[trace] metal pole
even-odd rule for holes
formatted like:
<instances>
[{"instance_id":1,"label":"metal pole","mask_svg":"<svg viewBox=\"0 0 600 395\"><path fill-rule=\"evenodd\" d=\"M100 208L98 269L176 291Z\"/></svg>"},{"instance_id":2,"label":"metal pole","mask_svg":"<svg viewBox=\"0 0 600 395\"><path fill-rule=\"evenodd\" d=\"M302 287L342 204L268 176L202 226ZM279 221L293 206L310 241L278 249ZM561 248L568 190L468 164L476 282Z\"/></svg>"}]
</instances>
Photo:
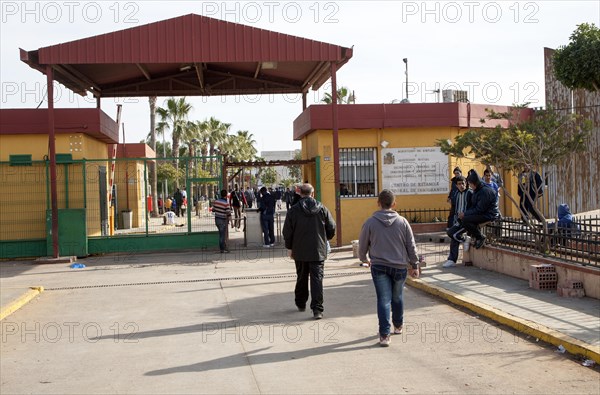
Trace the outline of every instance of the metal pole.
<instances>
[{"instance_id":1,"label":"metal pole","mask_svg":"<svg viewBox=\"0 0 600 395\"><path fill-rule=\"evenodd\" d=\"M403 61L405 64L406 65L405 70L405 75L406 81L405 85L406 93L406 99L408 102L408 59L406 58L404 58Z\"/></svg>"},{"instance_id":2,"label":"metal pole","mask_svg":"<svg viewBox=\"0 0 600 395\"><path fill-rule=\"evenodd\" d=\"M332 92L332 114L333 136L333 150L334 172L335 209L336 211L336 232L337 236L336 241L336 246L339 247L342 245L342 222L339 183L340 185L339 160L339 146L338 123L337 85L337 79L336 75L337 69L337 64L333 61L331 64Z\"/></svg>"},{"instance_id":3,"label":"metal pole","mask_svg":"<svg viewBox=\"0 0 600 395\"><path fill-rule=\"evenodd\" d=\"M165 202L166 202L168 190L167 189L167 182L166 177L163 181L163 213L165 212L164 207ZM166 156L166 148L165 137L165 133L164 129L162 129L163 147L163 163L165 162Z\"/></svg>"},{"instance_id":4,"label":"metal pole","mask_svg":"<svg viewBox=\"0 0 600 395\"><path fill-rule=\"evenodd\" d=\"M47 87L48 113L49 154L50 166L51 205L52 216L51 221L52 224L51 229L52 235L53 257L58 259L59 255L58 221L58 208L57 185L56 153L55 140L54 98L53 91L53 69L51 65L46 65Z\"/></svg>"}]
</instances>

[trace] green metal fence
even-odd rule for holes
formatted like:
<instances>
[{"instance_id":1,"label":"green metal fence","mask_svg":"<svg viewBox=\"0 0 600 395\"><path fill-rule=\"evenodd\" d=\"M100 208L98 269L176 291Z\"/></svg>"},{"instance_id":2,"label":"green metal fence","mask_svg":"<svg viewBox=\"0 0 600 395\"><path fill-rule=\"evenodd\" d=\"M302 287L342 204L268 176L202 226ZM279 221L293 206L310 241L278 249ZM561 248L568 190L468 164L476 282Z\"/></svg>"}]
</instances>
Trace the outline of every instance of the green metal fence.
<instances>
[{"instance_id":1,"label":"green metal fence","mask_svg":"<svg viewBox=\"0 0 600 395\"><path fill-rule=\"evenodd\" d=\"M74 253L78 255L111 252L122 246L139 251L169 248L187 248L217 244L216 229L210 208L210 203L221 186L222 157L144 158L74 160L68 155L57 156L57 202L59 210L59 226L64 215L63 223L59 230L61 255ZM20 160L0 163L0 182L2 186L0 197L0 258L44 256L51 247L51 194L49 161ZM153 169L156 165L158 193L152 194ZM174 202L170 209L165 208L168 197ZM117 240L124 238L131 238L126 244ZM81 233L86 245L82 245ZM182 201L187 203L182 210ZM181 194L175 194L178 187Z\"/></svg>"}]
</instances>

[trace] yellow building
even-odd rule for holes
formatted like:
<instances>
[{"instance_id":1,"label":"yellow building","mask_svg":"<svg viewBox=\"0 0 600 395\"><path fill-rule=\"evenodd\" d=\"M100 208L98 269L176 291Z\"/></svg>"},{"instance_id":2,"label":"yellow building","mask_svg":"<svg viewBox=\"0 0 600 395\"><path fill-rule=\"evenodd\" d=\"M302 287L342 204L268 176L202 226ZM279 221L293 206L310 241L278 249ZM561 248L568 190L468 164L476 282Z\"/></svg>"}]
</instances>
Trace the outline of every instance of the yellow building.
<instances>
[{"instance_id":1,"label":"yellow building","mask_svg":"<svg viewBox=\"0 0 600 395\"><path fill-rule=\"evenodd\" d=\"M117 159L115 167L114 184L117 186L115 199L114 210L117 215L121 215L119 228L124 228L122 213L124 211L131 212L131 228L139 228L145 226L147 216L144 207L151 211L147 200L150 194L148 189L149 185L146 181L149 177L148 172L143 161L138 160L138 158L147 158L152 159L156 157L155 153L146 143L128 143L126 144L119 144L116 148L116 155ZM114 148L111 144L109 151Z\"/></svg>"},{"instance_id":2,"label":"yellow building","mask_svg":"<svg viewBox=\"0 0 600 395\"><path fill-rule=\"evenodd\" d=\"M340 215L341 223L338 227L343 245L358 237L362 224L377 208L377 194L383 189L390 189L397 195L397 210L448 209L447 199L453 167L460 166L465 176L469 169L474 168L482 175L484 166L473 160L463 159L459 160L444 155L436 145L438 139L453 139L461 132L481 126L480 120L487 115L486 109L493 109L498 112L507 111L508 107L481 105L466 103L421 103L417 104L392 104L338 105L338 133L340 192ZM335 216L336 201L335 190L334 140L331 105L314 105L307 108L294 122L294 139L302 142L302 159L319 158L318 164L304 167L304 178L317 187L317 195ZM516 215L517 210L505 199L501 199L501 212L506 216ZM516 196L516 182L512 182L512 177L503 175L508 192ZM486 127L494 126L504 121L487 121Z\"/></svg>"},{"instance_id":3,"label":"yellow building","mask_svg":"<svg viewBox=\"0 0 600 395\"><path fill-rule=\"evenodd\" d=\"M55 138L57 165L57 196L62 254L87 255L87 237L107 236L110 232L109 185L111 174L111 162L108 148L118 142L117 123L99 109L55 109ZM48 114L46 109L0 109L0 181L3 191L0 195L0 257L33 256L43 256L50 251L51 200L48 152ZM143 164L128 162L117 160L115 183L127 184L125 179L119 180L117 176L129 173L118 169L131 167L132 171L127 182L134 227L144 220L145 190L139 188L144 184ZM138 154L153 154L134 145L127 152L127 157ZM118 203L126 208L127 203L119 199Z\"/></svg>"}]
</instances>

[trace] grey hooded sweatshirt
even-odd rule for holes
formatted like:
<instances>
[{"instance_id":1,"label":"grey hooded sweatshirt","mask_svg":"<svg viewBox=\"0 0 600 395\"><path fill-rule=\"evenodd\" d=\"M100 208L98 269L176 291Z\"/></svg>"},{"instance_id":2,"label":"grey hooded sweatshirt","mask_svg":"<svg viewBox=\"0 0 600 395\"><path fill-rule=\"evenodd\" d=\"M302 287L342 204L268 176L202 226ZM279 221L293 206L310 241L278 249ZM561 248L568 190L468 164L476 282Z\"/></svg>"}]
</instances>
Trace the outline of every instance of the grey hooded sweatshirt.
<instances>
[{"instance_id":1,"label":"grey hooded sweatshirt","mask_svg":"<svg viewBox=\"0 0 600 395\"><path fill-rule=\"evenodd\" d=\"M418 267L418 258L416 245L411 227L406 219L393 210L378 210L363 224L359 239L359 259L363 262L368 262L367 255L368 254L372 265L381 265L396 268L406 268L410 265L413 269Z\"/></svg>"}]
</instances>

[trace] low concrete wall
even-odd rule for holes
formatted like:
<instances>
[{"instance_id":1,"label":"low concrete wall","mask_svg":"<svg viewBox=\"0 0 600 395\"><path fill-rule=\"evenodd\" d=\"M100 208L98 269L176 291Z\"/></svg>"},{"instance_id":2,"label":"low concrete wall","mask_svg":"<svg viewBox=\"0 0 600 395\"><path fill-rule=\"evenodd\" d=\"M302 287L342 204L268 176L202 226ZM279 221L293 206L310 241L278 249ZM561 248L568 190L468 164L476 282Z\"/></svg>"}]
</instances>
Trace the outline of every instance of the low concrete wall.
<instances>
[{"instance_id":1,"label":"low concrete wall","mask_svg":"<svg viewBox=\"0 0 600 395\"><path fill-rule=\"evenodd\" d=\"M414 234L430 233L441 232L445 232L447 226L447 222L438 222L434 223L411 223L410 225L412 229Z\"/></svg>"},{"instance_id":2,"label":"low concrete wall","mask_svg":"<svg viewBox=\"0 0 600 395\"><path fill-rule=\"evenodd\" d=\"M553 259L530 255L491 246L487 246L478 250L472 248L463 255L463 261L471 262L476 266L484 269L501 273L514 277L522 279L529 280L530 270L530 265L549 264L555 265L558 281L558 287L564 286L565 283L570 280L582 282L585 290L585 295L593 298L600 299L600 268L582 266Z\"/></svg>"}]
</instances>

